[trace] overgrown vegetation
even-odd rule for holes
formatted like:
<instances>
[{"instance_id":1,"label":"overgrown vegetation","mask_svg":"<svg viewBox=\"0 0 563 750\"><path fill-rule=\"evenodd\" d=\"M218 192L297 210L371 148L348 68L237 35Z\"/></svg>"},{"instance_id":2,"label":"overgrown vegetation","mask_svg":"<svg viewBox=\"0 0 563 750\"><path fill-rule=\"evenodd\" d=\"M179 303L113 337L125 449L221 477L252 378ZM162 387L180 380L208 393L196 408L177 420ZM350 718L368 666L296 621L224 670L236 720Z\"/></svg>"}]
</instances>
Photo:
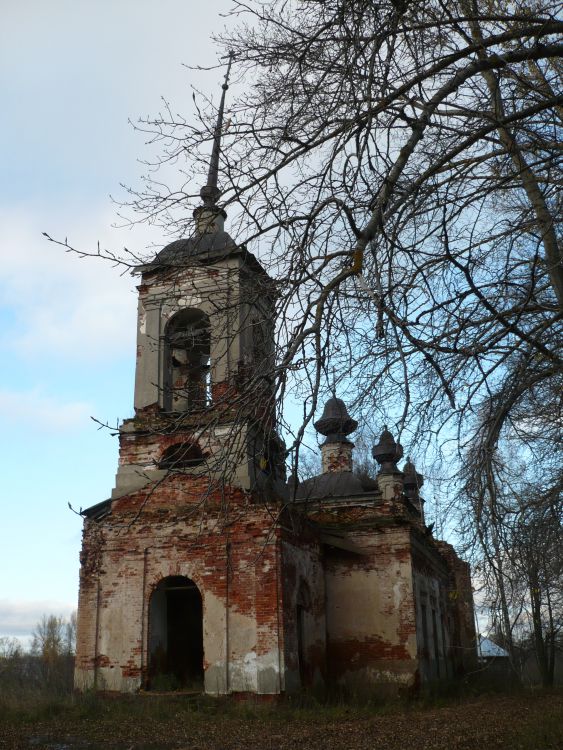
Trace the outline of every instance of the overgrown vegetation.
<instances>
[{"instance_id":1,"label":"overgrown vegetation","mask_svg":"<svg viewBox=\"0 0 563 750\"><path fill-rule=\"evenodd\" d=\"M37 712L54 710L59 701L64 701L71 695L73 688L74 658L76 627L76 615L74 612L69 619L54 615L44 615L37 624L32 635L31 647L29 651L25 650L17 638L0 637L0 712L7 713L30 712L31 716Z\"/></svg>"}]
</instances>

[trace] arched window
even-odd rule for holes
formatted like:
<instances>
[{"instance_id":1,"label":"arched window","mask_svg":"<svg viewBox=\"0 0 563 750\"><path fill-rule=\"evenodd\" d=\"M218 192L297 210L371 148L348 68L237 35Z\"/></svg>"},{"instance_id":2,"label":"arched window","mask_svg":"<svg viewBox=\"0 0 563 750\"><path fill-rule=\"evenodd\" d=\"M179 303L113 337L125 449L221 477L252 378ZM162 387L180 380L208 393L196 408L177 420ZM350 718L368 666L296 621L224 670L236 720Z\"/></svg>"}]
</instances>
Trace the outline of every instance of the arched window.
<instances>
[{"instance_id":1,"label":"arched window","mask_svg":"<svg viewBox=\"0 0 563 750\"><path fill-rule=\"evenodd\" d=\"M158 465L160 469L167 469L178 470L190 468L197 466L203 463L205 459L200 448L196 443L188 442L181 442L173 445L166 449L159 461Z\"/></svg>"},{"instance_id":2,"label":"arched window","mask_svg":"<svg viewBox=\"0 0 563 750\"><path fill-rule=\"evenodd\" d=\"M168 323L165 335L165 369L164 408L168 411L196 411L205 408L210 400L210 328L208 315L197 309L185 309L174 315Z\"/></svg>"}]
</instances>

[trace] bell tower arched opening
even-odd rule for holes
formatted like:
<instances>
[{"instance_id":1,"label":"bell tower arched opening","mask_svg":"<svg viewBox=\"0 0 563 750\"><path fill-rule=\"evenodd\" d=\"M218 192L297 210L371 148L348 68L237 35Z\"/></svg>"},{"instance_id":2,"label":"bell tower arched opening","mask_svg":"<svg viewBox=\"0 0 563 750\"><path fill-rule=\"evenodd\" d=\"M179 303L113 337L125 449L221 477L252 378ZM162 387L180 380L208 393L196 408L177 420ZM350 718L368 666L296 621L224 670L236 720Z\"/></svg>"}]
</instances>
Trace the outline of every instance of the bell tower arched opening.
<instances>
[{"instance_id":1,"label":"bell tower arched opening","mask_svg":"<svg viewBox=\"0 0 563 750\"><path fill-rule=\"evenodd\" d=\"M188 308L175 314L167 324L165 334L164 359L164 391L163 406L166 411L180 412L197 411L205 408L210 402L211 397L210 378L210 326L209 317L200 309Z\"/></svg>"},{"instance_id":2,"label":"bell tower arched opening","mask_svg":"<svg viewBox=\"0 0 563 750\"><path fill-rule=\"evenodd\" d=\"M202 690L204 673L203 664L203 610L201 593L194 582L184 576L172 576L162 579L153 592L149 602L148 685L149 689L157 690L184 689Z\"/></svg>"}]
</instances>

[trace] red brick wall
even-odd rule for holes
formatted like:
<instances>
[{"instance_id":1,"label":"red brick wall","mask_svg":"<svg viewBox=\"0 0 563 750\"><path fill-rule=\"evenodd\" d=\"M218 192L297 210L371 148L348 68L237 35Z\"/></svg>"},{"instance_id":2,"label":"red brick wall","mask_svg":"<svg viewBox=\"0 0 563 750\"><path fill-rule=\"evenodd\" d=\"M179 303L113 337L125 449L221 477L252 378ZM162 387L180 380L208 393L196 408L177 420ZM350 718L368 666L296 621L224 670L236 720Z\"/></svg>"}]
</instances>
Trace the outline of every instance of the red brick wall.
<instances>
[{"instance_id":1,"label":"red brick wall","mask_svg":"<svg viewBox=\"0 0 563 750\"><path fill-rule=\"evenodd\" d=\"M78 685L84 687L93 682L96 671L100 687L135 690L147 677L148 604L151 593L162 578L172 575L186 576L195 582L202 593L207 641L205 645L206 669L217 672L214 677L219 691L249 688L271 693L279 690L283 680L277 655L283 652L283 628L277 624L282 620L278 560L278 538L272 531L272 514L256 504L244 492L231 489L224 491L204 480L174 475L149 491L144 490L113 502L112 514L101 522L87 521L84 532L77 651ZM255 666L241 666L249 654L255 654ZM229 684L229 666L234 684Z\"/></svg>"}]
</instances>

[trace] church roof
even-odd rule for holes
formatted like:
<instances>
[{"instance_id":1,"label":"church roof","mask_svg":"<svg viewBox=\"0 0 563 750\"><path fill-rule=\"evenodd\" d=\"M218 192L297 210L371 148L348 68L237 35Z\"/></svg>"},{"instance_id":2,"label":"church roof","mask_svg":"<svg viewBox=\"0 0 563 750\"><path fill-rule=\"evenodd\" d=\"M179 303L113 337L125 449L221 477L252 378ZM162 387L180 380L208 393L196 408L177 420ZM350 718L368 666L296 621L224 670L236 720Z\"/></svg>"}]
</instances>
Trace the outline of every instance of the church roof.
<instances>
[{"instance_id":1,"label":"church roof","mask_svg":"<svg viewBox=\"0 0 563 750\"><path fill-rule=\"evenodd\" d=\"M142 273L149 273L158 269L175 268L183 268L195 263L204 265L211 264L229 257L237 256L241 257L245 264L253 270L266 274L264 269L256 257L248 251L245 245L239 245L224 231L203 233L196 233L190 237L173 241L164 247L155 257L152 261L137 267L136 271Z\"/></svg>"},{"instance_id":2,"label":"church roof","mask_svg":"<svg viewBox=\"0 0 563 750\"><path fill-rule=\"evenodd\" d=\"M185 266L188 260L195 259L204 262L218 259L238 250L245 250L237 245L227 232L222 231L200 234L196 234L191 237L174 241L163 248L156 256L151 265L168 266Z\"/></svg>"},{"instance_id":3,"label":"church roof","mask_svg":"<svg viewBox=\"0 0 563 750\"><path fill-rule=\"evenodd\" d=\"M111 511L111 499L107 499L85 509L81 509L80 514L84 517L98 521L100 520Z\"/></svg>"},{"instance_id":4,"label":"church roof","mask_svg":"<svg viewBox=\"0 0 563 750\"><path fill-rule=\"evenodd\" d=\"M361 480L351 471L345 471L343 472L328 472L306 480L300 483L296 491L296 499L301 500L312 498L323 498L349 496L362 494L370 490L365 488Z\"/></svg>"}]
</instances>

